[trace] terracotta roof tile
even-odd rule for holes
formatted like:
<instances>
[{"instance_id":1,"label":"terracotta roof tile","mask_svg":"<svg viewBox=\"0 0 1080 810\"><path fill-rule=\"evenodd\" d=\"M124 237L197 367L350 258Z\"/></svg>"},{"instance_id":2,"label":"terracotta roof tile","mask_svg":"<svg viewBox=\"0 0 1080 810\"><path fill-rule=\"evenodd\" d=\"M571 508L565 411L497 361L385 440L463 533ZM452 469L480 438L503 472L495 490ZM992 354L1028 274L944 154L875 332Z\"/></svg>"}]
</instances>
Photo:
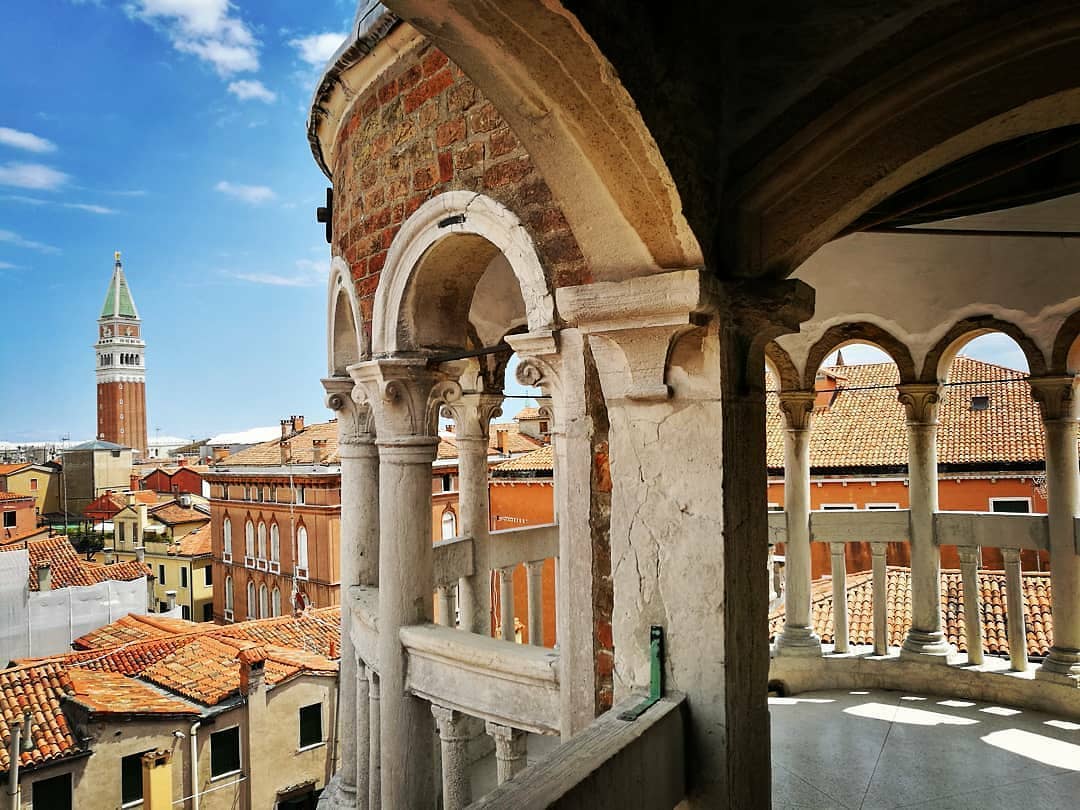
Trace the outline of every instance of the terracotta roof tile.
<instances>
[{"instance_id":1,"label":"terracotta roof tile","mask_svg":"<svg viewBox=\"0 0 1080 810\"><path fill-rule=\"evenodd\" d=\"M77 586L85 586L107 581L131 581L148 575L146 566L135 561L123 562L108 566L98 565L87 561L80 556L64 535L27 540L24 544L11 544L0 546L1 553L26 547L29 554L29 584L31 590L39 590L37 567L46 562L50 563L53 589Z\"/></svg>"},{"instance_id":2,"label":"terracotta roof tile","mask_svg":"<svg viewBox=\"0 0 1080 810\"><path fill-rule=\"evenodd\" d=\"M168 617L136 614L128 614L113 622L75 639L72 643L76 650L99 648L136 641L170 637L199 629L200 625L187 620Z\"/></svg>"},{"instance_id":3,"label":"terracotta roof tile","mask_svg":"<svg viewBox=\"0 0 1080 810\"><path fill-rule=\"evenodd\" d=\"M514 418L517 421L539 419L540 417L539 409L534 407L526 407L519 411Z\"/></svg>"},{"instance_id":4,"label":"terracotta roof tile","mask_svg":"<svg viewBox=\"0 0 1080 810\"><path fill-rule=\"evenodd\" d=\"M1052 644L1052 618L1050 608L1050 575L1046 572L1024 572L1022 578L1025 600L1026 643L1029 656L1044 657ZM980 587L984 645L986 654L1008 655L1005 575L1002 571L982 570L977 573ZM872 572L861 572L847 576L849 639L852 644L873 644ZM886 571L887 594L888 642L890 646L900 646L911 622L910 568L890 567ZM957 570L946 570L941 573L941 592L945 633L949 642L962 652L966 652L965 629L961 576ZM826 644L833 642L832 580L824 578L813 582L811 597L812 622L815 630ZM781 604L770 616L770 639L783 627L784 608Z\"/></svg>"},{"instance_id":5,"label":"terracotta roof tile","mask_svg":"<svg viewBox=\"0 0 1080 810\"><path fill-rule=\"evenodd\" d=\"M551 445L547 445L496 465L491 469L494 475L522 472L553 472L553 449Z\"/></svg>"},{"instance_id":6,"label":"terracotta roof tile","mask_svg":"<svg viewBox=\"0 0 1080 810\"><path fill-rule=\"evenodd\" d=\"M207 524L184 536L169 552L179 556L194 557L210 555L212 551L212 544L211 527Z\"/></svg>"},{"instance_id":7,"label":"terracotta roof tile","mask_svg":"<svg viewBox=\"0 0 1080 810\"><path fill-rule=\"evenodd\" d=\"M199 707L176 698L143 682L115 672L95 671L76 668L66 670L72 685L70 696L96 715L127 714L174 714L198 715L202 712Z\"/></svg>"},{"instance_id":8,"label":"terracotta roof tile","mask_svg":"<svg viewBox=\"0 0 1080 810\"><path fill-rule=\"evenodd\" d=\"M33 502L35 496L18 493L6 492L0 492L0 501L6 502L13 501L25 500Z\"/></svg>"},{"instance_id":9,"label":"terracotta roof tile","mask_svg":"<svg viewBox=\"0 0 1080 810\"><path fill-rule=\"evenodd\" d=\"M15 464L0 464L0 476L6 476L18 471L30 465L29 463L17 463Z\"/></svg>"},{"instance_id":10,"label":"terracotta roof tile","mask_svg":"<svg viewBox=\"0 0 1080 810\"><path fill-rule=\"evenodd\" d=\"M307 425L303 430L292 435L288 440L292 461L296 464L313 464L313 440L324 440L326 444L323 450L323 464L339 464L337 421ZM228 456L218 463L222 466L256 466L279 465L281 460L280 439L273 439L239 451Z\"/></svg>"},{"instance_id":11,"label":"terracotta roof tile","mask_svg":"<svg viewBox=\"0 0 1080 810\"><path fill-rule=\"evenodd\" d=\"M192 506L186 507L171 501L154 507L148 511L154 519L166 524L171 525L199 522L209 522L210 517L207 513Z\"/></svg>"},{"instance_id":12,"label":"terracotta roof tile","mask_svg":"<svg viewBox=\"0 0 1080 810\"><path fill-rule=\"evenodd\" d=\"M13 724L20 723L24 712L31 713L31 730L32 748L21 755L21 762L27 766L76 754L79 750L61 708L61 700L73 690L70 678L62 666L54 662L0 670L0 735L4 744L0 747L0 770L6 771L10 769L9 748Z\"/></svg>"},{"instance_id":13,"label":"terracotta roof tile","mask_svg":"<svg viewBox=\"0 0 1080 810\"><path fill-rule=\"evenodd\" d=\"M951 383L975 383L947 387L943 398L938 435L938 463L945 464L997 465L1006 464L1028 464L1041 467L1045 456L1041 418L1024 373L958 355L953 364L950 376ZM907 464L907 440L904 410L893 387L900 379L893 363L838 366L822 370L838 375L838 392L828 408L815 413L810 444L811 468L816 469L902 467ZM773 469L783 468L783 422L776 393L767 394L767 465ZM973 410L970 403L974 396L989 396L989 409ZM766 386L773 391L776 381L769 379Z\"/></svg>"}]
</instances>

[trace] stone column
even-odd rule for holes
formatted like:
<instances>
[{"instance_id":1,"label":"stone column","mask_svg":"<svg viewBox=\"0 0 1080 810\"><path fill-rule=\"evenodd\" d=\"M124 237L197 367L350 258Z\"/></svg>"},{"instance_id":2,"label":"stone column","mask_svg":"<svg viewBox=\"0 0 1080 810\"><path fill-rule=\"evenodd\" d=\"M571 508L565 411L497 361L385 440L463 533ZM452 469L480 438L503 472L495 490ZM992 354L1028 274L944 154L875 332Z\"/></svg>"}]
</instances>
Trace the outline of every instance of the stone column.
<instances>
[{"instance_id":1,"label":"stone column","mask_svg":"<svg viewBox=\"0 0 1080 810\"><path fill-rule=\"evenodd\" d=\"M502 395L490 393L463 393L459 398L445 406L443 413L454 421L458 458L460 535L472 538L473 544L475 573L472 577L462 578L458 585L458 602L461 630L491 636L489 531L490 527L488 454L490 421L501 412Z\"/></svg>"},{"instance_id":2,"label":"stone column","mask_svg":"<svg viewBox=\"0 0 1080 810\"><path fill-rule=\"evenodd\" d=\"M338 439L341 468L339 574L341 610L339 676L338 737L340 746L338 780L331 794L334 807L347 808L367 806L366 795L361 802L356 791L360 776L358 730L352 727L359 710L357 699L357 661L352 642L349 590L353 585L377 583L378 565L378 459L369 409L352 397L354 381L347 377L336 377L322 380L327 394L326 404L337 416Z\"/></svg>"},{"instance_id":3,"label":"stone column","mask_svg":"<svg viewBox=\"0 0 1080 810\"><path fill-rule=\"evenodd\" d=\"M1027 671L1028 661L1026 643L1026 629L1024 615L1024 601L1020 552L1019 548L1002 548L1002 554L1006 575L1007 638L1009 647L1009 655L1011 668L1016 671Z\"/></svg>"},{"instance_id":4,"label":"stone column","mask_svg":"<svg viewBox=\"0 0 1080 810\"><path fill-rule=\"evenodd\" d=\"M812 295L802 282L782 282L752 290L722 283L703 271L677 271L556 291L560 315L588 335L610 420L611 522L615 699L647 687L650 680L650 625L664 626L666 688L685 694L688 701L687 758L693 762L687 807L768 807L770 803L770 746L766 687L769 667L766 560L768 551L765 452L764 344L794 328L810 314Z\"/></svg>"},{"instance_id":5,"label":"stone column","mask_svg":"<svg viewBox=\"0 0 1080 810\"><path fill-rule=\"evenodd\" d=\"M847 589L845 552L846 544L842 542L830 542L832 591L833 595L834 649L835 653L848 653L848 620Z\"/></svg>"},{"instance_id":6,"label":"stone column","mask_svg":"<svg viewBox=\"0 0 1080 810\"><path fill-rule=\"evenodd\" d=\"M370 747L371 735L370 712L370 693L367 667L358 659L356 667L355 691L356 695L355 733L356 745L356 781L355 798L357 810L367 810L370 806L370 772L371 764Z\"/></svg>"},{"instance_id":7,"label":"stone column","mask_svg":"<svg viewBox=\"0 0 1080 810\"><path fill-rule=\"evenodd\" d=\"M871 542L872 562L872 596L873 640L874 654L881 656L888 654L888 628L887 571L886 564L887 542Z\"/></svg>"},{"instance_id":8,"label":"stone column","mask_svg":"<svg viewBox=\"0 0 1080 810\"><path fill-rule=\"evenodd\" d=\"M544 331L506 337L520 359L515 376L525 386L540 386L553 403L551 437L554 459L556 520L559 525L559 550L556 579L556 636L559 650L560 730L564 740L588 726L596 716L598 701L598 680L596 664L597 604L601 599L602 577L593 575L598 566L597 551L598 539L606 536L605 505L593 486L593 440L600 427L588 396L586 365L588 352L584 337L578 329L568 328L555 333Z\"/></svg>"},{"instance_id":9,"label":"stone column","mask_svg":"<svg viewBox=\"0 0 1080 810\"><path fill-rule=\"evenodd\" d=\"M962 591L965 621L965 640L969 665L982 665L984 661L984 647L982 621L981 598L978 580L978 546L958 546L962 580Z\"/></svg>"},{"instance_id":10,"label":"stone column","mask_svg":"<svg viewBox=\"0 0 1080 810\"><path fill-rule=\"evenodd\" d=\"M452 627L454 623L453 615L451 588L448 586L438 586L436 589L437 613L437 621L440 626Z\"/></svg>"},{"instance_id":11,"label":"stone column","mask_svg":"<svg viewBox=\"0 0 1080 810\"><path fill-rule=\"evenodd\" d=\"M381 701L381 797L388 808L428 808L434 806L434 752L431 715L425 701L408 694L405 685L405 656L399 638L400 627L432 622L434 586L431 511L431 467L437 450L437 413L444 399L460 393L460 388L443 374L430 370L423 358L395 359L367 361L350 367L350 372L370 406L375 420L380 466L380 535L378 660L380 681L387 696Z\"/></svg>"},{"instance_id":12,"label":"stone column","mask_svg":"<svg viewBox=\"0 0 1080 810\"><path fill-rule=\"evenodd\" d=\"M912 622L901 649L901 657L945 664L952 649L943 634L940 589L940 551L936 543L934 528L934 515L938 509L938 490L936 440L941 387L936 383L905 383L897 386L900 402L905 406L908 435L908 469L909 483Z\"/></svg>"},{"instance_id":13,"label":"stone column","mask_svg":"<svg viewBox=\"0 0 1080 810\"><path fill-rule=\"evenodd\" d=\"M369 727L370 731L369 760L369 810L381 810L381 744L380 677L372 671L369 675Z\"/></svg>"},{"instance_id":14,"label":"stone column","mask_svg":"<svg viewBox=\"0 0 1080 810\"><path fill-rule=\"evenodd\" d=\"M527 766L527 736L525 732L495 723L487 722L486 727L487 733L494 739L497 768L497 781L499 785L511 780L515 775Z\"/></svg>"},{"instance_id":15,"label":"stone column","mask_svg":"<svg viewBox=\"0 0 1080 810\"><path fill-rule=\"evenodd\" d=\"M542 576L545 560L526 561L528 610L527 627L529 644L533 646L543 646L543 613Z\"/></svg>"},{"instance_id":16,"label":"stone column","mask_svg":"<svg viewBox=\"0 0 1080 810\"><path fill-rule=\"evenodd\" d=\"M821 656L821 642L811 625L810 604L811 574L810 525L811 497L809 445L813 411L816 395L814 391L790 391L779 394L780 407L785 419L784 472L784 501L787 535L785 549L785 625L776 643L778 655Z\"/></svg>"},{"instance_id":17,"label":"stone column","mask_svg":"<svg viewBox=\"0 0 1080 810\"><path fill-rule=\"evenodd\" d=\"M498 569L499 575L500 601L500 637L507 641L515 641L516 637L515 628L515 617L513 575L516 565Z\"/></svg>"},{"instance_id":18,"label":"stone column","mask_svg":"<svg viewBox=\"0 0 1080 810\"><path fill-rule=\"evenodd\" d=\"M1047 489L1053 629L1053 644L1035 677L1080 688L1080 561L1076 539L1075 520L1080 514L1080 476L1078 472L1076 379L1072 375L1030 379L1033 395L1039 404L1045 428Z\"/></svg>"},{"instance_id":19,"label":"stone column","mask_svg":"<svg viewBox=\"0 0 1080 810\"><path fill-rule=\"evenodd\" d=\"M432 704L431 711L435 719L440 740L441 752L443 810L461 810L472 802L467 749L468 742L471 739L469 717L455 710Z\"/></svg>"}]
</instances>

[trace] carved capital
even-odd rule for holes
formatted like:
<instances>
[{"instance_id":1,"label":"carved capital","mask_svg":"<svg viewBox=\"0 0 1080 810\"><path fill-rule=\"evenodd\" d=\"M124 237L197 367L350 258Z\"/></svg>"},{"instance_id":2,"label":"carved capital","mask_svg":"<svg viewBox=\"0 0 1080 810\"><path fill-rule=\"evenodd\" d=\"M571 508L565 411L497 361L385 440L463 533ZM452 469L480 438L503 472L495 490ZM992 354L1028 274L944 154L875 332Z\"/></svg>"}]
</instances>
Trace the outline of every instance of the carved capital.
<instances>
[{"instance_id":1,"label":"carved capital","mask_svg":"<svg viewBox=\"0 0 1080 810\"><path fill-rule=\"evenodd\" d=\"M957 546L959 558L962 565L973 565L977 566L979 561L979 548L976 546Z\"/></svg>"},{"instance_id":2,"label":"carved capital","mask_svg":"<svg viewBox=\"0 0 1080 810\"><path fill-rule=\"evenodd\" d=\"M340 445L362 445L371 444L374 440L374 426L371 409L365 399L354 396L355 382L349 377L335 377L321 380L326 393L326 406L336 413L338 427L338 440Z\"/></svg>"},{"instance_id":3,"label":"carved capital","mask_svg":"<svg viewBox=\"0 0 1080 810\"><path fill-rule=\"evenodd\" d=\"M798 431L808 430L811 426L814 407L817 396L816 391L786 391L779 394L779 405L784 416L787 429Z\"/></svg>"},{"instance_id":4,"label":"carved capital","mask_svg":"<svg viewBox=\"0 0 1080 810\"><path fill-rule=\"evenodd\" d=\"M941 386L937 383L907 383L897 385L898 395L898 401L904 406L908 425L937 425L939 408L941 400Z\"/></svg>"},{"instance_id":5,"label":"carved capital","mask_svg":"<svg viewBox=\"0 0 1080 810\"><path fill-rule=\"evenodd\" d=\"M380 444L392 444L399 440L419 437L436 438L438 416L441 406L458 401L462 394L461 386L454 378L459 369L447 368L431 369L424 358L392 358L367 361L350 366L349 371L356 384L353 397L357 402L366 402L371 410Z\"/></svg>"},{"instance_id":6,"label":"carved capital","mask_svg":"<svg viewBox=\"0 0 1080 810\"><path fill-rule=\"evenodd\" d=\"M502 413L501 407L503 399L502 394L478 393L463 393L442 407L442 415L446 418L453 420L456 435L465 439L487 440L489 436L490 422Z\"/></svg>"},{"instance_id":7,"label":"carved capital","mask_svg":"<svg viewBox=\"0 0 1080 810\"><path fill-rule=\"evenodd\" d=\"M1035 377L1029 378L1032 394L1039 406L1044 422L1063 421L1077 421L1076 378L1067 374L1059 376Z\"/></svg>"}]
</instances>

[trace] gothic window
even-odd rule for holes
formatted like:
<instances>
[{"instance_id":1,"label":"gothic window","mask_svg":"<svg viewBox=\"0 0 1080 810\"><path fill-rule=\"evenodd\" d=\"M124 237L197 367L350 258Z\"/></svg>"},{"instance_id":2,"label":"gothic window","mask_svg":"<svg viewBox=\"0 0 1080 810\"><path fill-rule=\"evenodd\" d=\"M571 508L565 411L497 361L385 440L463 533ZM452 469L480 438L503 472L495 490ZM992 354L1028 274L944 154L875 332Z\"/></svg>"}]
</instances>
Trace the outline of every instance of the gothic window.
<instances>
[{"instance_id":1,"label":"gothic window","mask_svg":"<svg viewBox=\"0 0 1080 810\"><path fill-rule=\"evenodd\" d=\"M443 513L441 523L442 539L446 540L457 536L456 516L453 511L448 509Z\"/></svg>"},{"instance_id":2,"label":"gothic window","mask_svg":"<svg viewBox=\"0 0 1080 810\"><path fill-rule=\"evenodd\" d=\"M264 523L260 521L258 525L258 555L259 559L266 559L266 553L267 549L266 542L266 527Z\"/></svg>"},{"instance_id":3,"label":"gothic window","mask_svg":"<svg viewBox=\"0 0 1080 810\"><path fill-rule=\"evenodd\" d=\"M272 523L270 529L270 560L276 562L280 562L280 533L277 523Z\"/></svg>"},{"instance_id":4,"label":"gothic window","mask_svg":"<svg viewBox=\"0 0 1080 810\"><path fill-rule=\"evenodd\" d=\"M223 550L228 553L232 553L232 527L230 518L226 517L223 520Z\"/></svg>"},{"instance_id":5,"label":"gothic window","mask_svg":"<svg viewBox=\"0 0 1080 810\"><path fill-rule=\"evenodd\" d=\"M225 580L225 592L224 596L225 604L225 609L231 611L234 609L234 594L233 579L231 576L227 576Z\"/></svg>"},{"instance_id":6,"label":"gothic window","mask_svg":"<svg viewBox=\"0 0 1080 810\"><path fill-rule=\"evenodd\" d=\"M249 581L247 585L247 616L249 619L253 619L257 618L256 611L256 587L253 581Z\"/></svg>"},{"instance_id":7,"label":"gothic window","mask_svg":"<svg viewBox=\"0 0 1080 810\"><path fill-rule=\"evenodd\" d=\"M254 557L254 526L251 520L247 520L245 526L245 555L249 557Z\"/></svg>"},{"instance_id":8,"label":"gothic window","mask_svg":"<svg viewBox=\"0 0 1080 810\"><path fill-rule=\"evenodd\" d=\"M302 526L298 529L297 536L297 557L296 564L298 568L308 569L308 536L306 528Z\"/></svg>"},{"instance_id":9,"label":"gothic window","mask_svg":"<svg viewBox=\"0 0 1080 810\"><path fill-rule=\"evenodd\" d=\"M261 584L259 592L259 618L267 618L269 615L269 594L266 584Z\"/></svg>"},{"instance_id":10,"label":"gothic window","mask_svg":"<svg viewBox=\"0 0 1080 810\"><path fill-rule=\"evenodd\" d=\"M281 593L278 587L274 587L272 594L271 606L272 610L271 615L276 617L281 615Z\"/></svg>"}]
</instances>

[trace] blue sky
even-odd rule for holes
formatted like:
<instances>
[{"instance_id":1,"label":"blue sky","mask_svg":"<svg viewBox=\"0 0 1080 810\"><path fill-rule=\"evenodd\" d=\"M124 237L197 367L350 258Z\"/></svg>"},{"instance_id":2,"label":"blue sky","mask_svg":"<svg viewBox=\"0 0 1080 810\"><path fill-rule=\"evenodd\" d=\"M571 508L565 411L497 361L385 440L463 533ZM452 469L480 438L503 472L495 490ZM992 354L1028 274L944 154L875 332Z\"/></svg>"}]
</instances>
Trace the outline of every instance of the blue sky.
<instances>
[{"instance_id":1,"label":"blue sky","mask_svg":"<svg viewBox=\"0 0 1080 810\"><path fill-rule=\"evenodd\" d=\"M305 128L306 109L322 64L344 37L356 8L353 2L162 0L75 2L68 0L25 1L5 7L0 34L0 271L8 327L0 386L0 439L18 441L94 436L94 324L110 277L113 250L119 250L146 329L150 432L194 437L270 423L294 412L320 419L327 417L318 380L325 372L325 277L330 255L314 213L328 184L311 159Z\"/></svg>"},{"instance_id":2,"label":"blue sky","mask_svg":"<svg viewBox=\"0 0 1080 810\"><path fill-rule=\"evenodd\" d=\"M0 440L20 441L92 438L95 429L94 344L97 318L111 273L113 250L122 250L126 273L143 320L147 346L149 434L199 437L273 423L300 412L313 421L328 418L318 380L325 372L325 280L330 254L314 215L327 183L311 159L304 126L308 103L322 65L344 37L356 9L353 2L185 0L24 0L5 8L0 36L0 274L7 325L0 389ZM1016 345L998 335L969 346L968 353L1023 368ZM847 363L878 359L854 347L844 351Z\"/></svg>"}]
</instances>

